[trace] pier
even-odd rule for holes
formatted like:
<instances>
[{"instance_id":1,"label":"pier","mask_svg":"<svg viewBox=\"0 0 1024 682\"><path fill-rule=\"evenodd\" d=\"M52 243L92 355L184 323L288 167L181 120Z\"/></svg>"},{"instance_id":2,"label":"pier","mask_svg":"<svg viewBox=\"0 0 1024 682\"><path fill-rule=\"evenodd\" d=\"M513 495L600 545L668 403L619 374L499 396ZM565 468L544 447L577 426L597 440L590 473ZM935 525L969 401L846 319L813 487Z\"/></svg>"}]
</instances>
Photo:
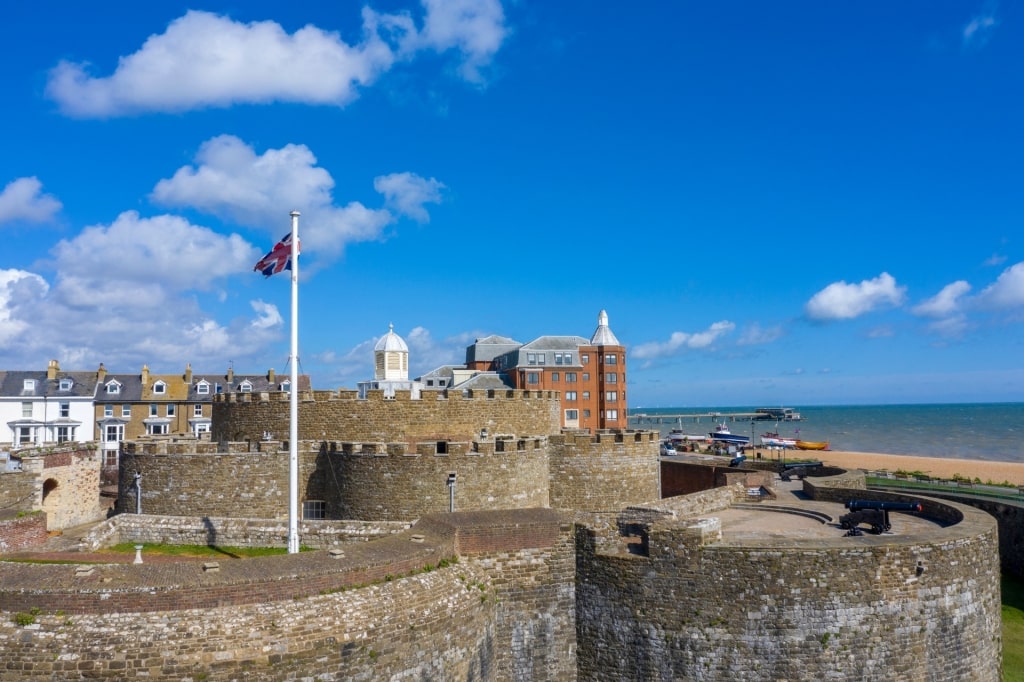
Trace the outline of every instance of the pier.
<instances>
[{"instance_id":1,"label":"pier","mask_svg":"<svg viewBox=\"0 0 1024 682\"><path fill-rule=\"evenodd\" d=\"M673 424L680 427L684 424L698 424L704 421L716 423L730 422L775 421L802 421L801 415L792 408L777 407L779 408L758 408L752 412L723 412L713 411L697 413L656 413L650 414L639 412L627 416L629 426L644 426Z\"/></svg>"}]
</instances>

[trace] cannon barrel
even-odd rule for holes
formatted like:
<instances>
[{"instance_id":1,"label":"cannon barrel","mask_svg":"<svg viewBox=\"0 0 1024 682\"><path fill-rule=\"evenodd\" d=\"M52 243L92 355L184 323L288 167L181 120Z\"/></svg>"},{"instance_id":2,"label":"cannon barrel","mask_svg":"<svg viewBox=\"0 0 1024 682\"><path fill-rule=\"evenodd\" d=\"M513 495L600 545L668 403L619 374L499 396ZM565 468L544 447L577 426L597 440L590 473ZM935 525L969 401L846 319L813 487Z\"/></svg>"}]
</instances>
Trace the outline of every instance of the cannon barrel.
<instances>
[{"instance_id":1,"label":"cannon barrel","mask_svg":"<svg viewBox=\"0 0 1024 682\"><path fill-rule=\"evenodd\" d=\"M909 502L881 501L871 500L862 500L854 499L848 501L845 506L852 511L873 509L874 510L897 511L913 511L922 512L923 506L919 501Z\"/></svg>"},{"instance_id":2,"label":"cannon barrel","mask_svg":"<svg viewBox=\"0 0 1024 682\"><path fill-rule=\"evenodd\" d=\"M783 470L800 467L810 468L815 467L820 467L824 464L820 461L811 461L809 462L794 462L784 463L780 466Z\"/></svg>"}]
</instances>

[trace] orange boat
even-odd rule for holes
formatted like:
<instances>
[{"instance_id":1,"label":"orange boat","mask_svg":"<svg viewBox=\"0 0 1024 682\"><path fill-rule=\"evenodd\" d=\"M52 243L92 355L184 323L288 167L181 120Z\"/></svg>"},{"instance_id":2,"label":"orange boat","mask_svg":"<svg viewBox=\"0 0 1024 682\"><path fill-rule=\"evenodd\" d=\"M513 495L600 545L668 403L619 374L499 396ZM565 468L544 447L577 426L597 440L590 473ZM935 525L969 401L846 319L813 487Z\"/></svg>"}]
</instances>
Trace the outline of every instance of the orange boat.
<instances>
[{"instance_id":1,"label":"orange boat","mask_svg":"<svg viewBox=\"0 0 1024 682\"><path fill-rule=\"evenodd\" d=\"M828 441L822 442L796 440L795 447L802 450L828 450L830 445Z\"/></svg>"}]
</instances>

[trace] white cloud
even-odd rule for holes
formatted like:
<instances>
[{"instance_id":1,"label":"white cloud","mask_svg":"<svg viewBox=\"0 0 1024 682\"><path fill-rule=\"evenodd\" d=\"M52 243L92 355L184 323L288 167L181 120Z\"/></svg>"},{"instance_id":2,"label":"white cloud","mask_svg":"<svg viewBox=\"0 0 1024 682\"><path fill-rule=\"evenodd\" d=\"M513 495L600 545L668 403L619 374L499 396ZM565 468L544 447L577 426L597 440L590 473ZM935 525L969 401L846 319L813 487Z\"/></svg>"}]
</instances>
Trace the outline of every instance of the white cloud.
<instances>
[{"instance_id":1,"label":"white cloud","mask_svg":"<svg viewBox=\"0 0 1024 682\"><path fill-rule=\"evenodd\" d=\"M735 324L729 321L720 321L712 324L707 330L698 333L673 332L668 341L662 342L651 342L638 345L632 350L632 354L635 358L649 360L673 355L688 349L701 349L708 348L717 340L735 329Z\"/></svg>"},{"instance_id":2,"label":"white cloud","mask_svg":"<svg viewBox=\"0 0 1024 682\"><path fill-rule=\"evenodd\" d=\"M929 332L945 337L959 337L963 335L969 327L967 319L963 314L955 314L950 316L935 320L928 325Z\"/></svg>"},{"instance_id":3,"label":"white cloud","mask_svg":"<svg viewBox=\"0 0 1024 682\"><path fill-rule=\"evenodd\" d=\"M372 209L356 201L344 206L334 206L332 192L335 182L326 170L316 165L317 159L306 146L292 144L260 154L236 136L223 135L204 142L196 155L196 165L181 167L171 178L158 181L151 196L155 202L168 206L193 208L239 224L260 227L269 231L271 238L278 239L289 230L288 212L298 209L301 213L300 232L304 255L325 263L338 256L348 243L378 239L385 228L398 220L397 214L386 208ZM426 223L429 219L423 203L439 203L442 183L432 178L426 179L411 173L395 173L374 179L375 189L384 194L386 203L399 213Z\"/></svg>"},{"instance_id":4,"label":"white cloud","mask_svg":"<svg viewBox=\"0 0 1024 682\"><path fill-rule=\"evenodd\" d=\"M258 329L265 329L281 327L283 323L283 319L276 305L258 299L250 302L251 307L259 316L251 322L251 326Z\"/></svg>"},{"instance_id":5,"label":"white cloud","mask_svg":"<svg viewBox=\"0 0 1024 682\"><path fill-rule=\"evenodd\" d=\"M428 328L417 326L405 334L399 332L410 349L410 378L414 378L443 365L460 365L464 363L466 346L487 334L479 331L469 331L447 337L440 341L435 340ZM314 360L329 367L330 381L346 387L373 377L373 349L381 337L377 336L362 342L342 353L329 349L315 353Z\"/></svg>"},{"instance_id":6,"label":"white cloud","mask_svg":"<svg viewBox=\"0 0 1024 682\"><path fill-rule=\"evenodd\" d=\"M395 211L422 223L429 222L429 216L424 207L424 203L441 203L441 191L445 186L434 178L426 179L409 172L404 172L380 176L374 179L374 189L383 194L387 205Z\"/></svg>"},{"instance_id":7,"label":"white cloud","mask_svg":"<svg viewBox=\"0 0 1024 682\"><path fill-rule=\"evenodd\" d=\"M221 364L227 352L237 361L259 356L269 341L279 336L281 324L273 324L276 313L272 306L254 306L255 318L219 322L201 308L199 292L212 290L217 279L248 271L260 252L236 235L223 236L174 216L139 217L135 212L125 212L109 225L92 226L52 247L47 267L57 271L52 282L38 274L16 270L0 271L0 342L5 342L7 362L30 367L40 357L61 359L65 366L95 366L104 361L108 367L139 367L147 363L155 372L162 363L177 367L186 359L198 368L211 363ZM208 298L217 298L216 290Z\"/></svg>"},{"instance_id":8,"label":"white cloud","mask_svg":"<svg viewBox=\"0 0 1024 682\"><path fill-rule=\"evenodd\" d=\"M222 135L203 142L195 156L195 166L183 166L175 172L172 178L160 180L151 195L152 200L165 206L190 207L241 224L268 227L274 224L287 226L289 212L296 209L306 211L310 207L331 206L334 181L326 170L316 166L317 159L306 145L289 144L280 149L270 149L260 155L249 145L233 135Z\"/></svg>"},{"instance_id":9,"label":"white cloud","mask_svg":"<svg viewBox=\"0 0 1024 682\"><path fill-rule=\"evenodd\" d=\"M273 20L244 23L203 11L190 11L170 23L164 33L150 36L136 53L121 58L113 75L93 78L86 63L62 61L51 71L46 93L59 104L65 114L82 117L110 117L148 111L178 112L207 107L225 107L238 103L298 102L307 104L344 106L356 98L360 87L370 85L391 68L399 57L411 58L420 49L443 51L456 48L462 56L461 76L475 83L481 80L479 69L490 61L507 34L502 8L498 0L424 0L424 29L419 33L408 14L380 14L364 8L361 42L350 46L338 34L308 25L290 34Z\"/></svg>"},{"instance_id":10,"label":"white cloud","mask_svg":"<svg viewBox=\"0 0 1024 682\"><path fill-rule=\"evenodd\" d=\"M977 297L977 303L983 307L999 309L1015 308L1024 305L1024 262L1020 262L1003 271L994 283L990 285L980 292Z\"/></svg>"},{"instance_id":11,"label":"white cloud","mask_svg":"<svg viewBox=\"0 0 1024 682\"><path fill-rule=\"evenodd\" d=\"M411 370L410 376L417 376L444 365L463 364L465 360L465 353L467 334L461 334L446 338L441 342L436 341L432 336L429 330L421 326L416 326L404 337L410 350L410 363L416 367Z\"/></svg>"},{"instance_id":12,"label":"white cloud","mask_svg":"<svg viewBox=\"0 0 1024 682\"><path fill-rule=\"evenodd\" d=\"M28 310L36 302L44 297L49 289L48 283L41 277L33 273L20 270L0 270L0 344L9 344L17 340L19 336L30 327L30 318L19 319L15 311L15 306L20 303L22 310Z\"/></svg>"},{"instance_id":13,"label":"white cloud","mask_svg":"<svg viewBox=\"0 0 1024 682\"><path fill-rule=\"evenodd\" d=\"M23 177L15 180L6 185L0 195L0 224L20 220L36 223L50 221L62 207L61 202L51 195L42 193L42 183L35 177Z\"/></svg>"},{"instance_id":14,"label":"white cloud","mask_svg":"<svg viewBox=\"0 0 1024 682\"><path fill-rule=\"evenodd\" d=\"M884 306L897 306L903 303L906 288L898 286L892 276L887 273L883 273L873 280L865 280L858 284L849 284L843 280L829 285L814 295L805 306L805 311L810 318L818 320L851 319Z\"/></svg>"},{"instance_id":15,"label":"white cloud","mask_svg":"<svg viewBox=\"0 0 1024 682\"><path fill-rule=\"evenodd\" d=\"M960 311L961 300L971 289L970 284L963 280L959 280L944 287L938 294L914 307L911 312L919 316L939 318L953 315Z\"/></svg>"},{"instance_id":16,"label":"white cloud","mask_svg":"<svg viewBox=\"0 0 1024 682\"><path fill-rule=\"evenodd\" d=\"M181 111L212 106L224 107L238 102L257 103L280 101L343 105L357 97L356 86L369 84L390 67L395 57L389 47L375 34L366 35L363 43L350 47L336 35L309 25L289 35L274 21L242 23L204 11L190 11L172 22L163 34L150 36L138 52L121 58L116 71L110 77L94 78L87 73L87 65L63 61L52 70L46 93L60 104L62 111L72 116L93 117L117 116L142 111Z\"/></svg>"},{"instance_id":17,"label":"white cloud","mask_svg":"<svg viewBox=\"0 0 1024 682\"><path fill-rule=\"evenodd\" d=\"M998 266L1003 264L1008 258L1004 255L995 253L987 259L982 263L986 266Z\"/></svg>"},{"instance_id":18,"label":"white cloud","mask_svg":"<svg viewBox=\"0 0 1024 682\"><path fill-rule=\"evenodd\" d=\"M162 288L177 291L189 289L207 289L216 279L250 269L260 255L259 251L236 234L225 236L206 228L193 225L183 218L167 215L142 219L136 211L125 211L112 224L87 227L73 239L60 241L52 250L58 270L66 281L80 281L87 295L112 288L125 290L124 295L134 297L155 283Z\"/></svg>"},{"instance_id":19,"label":"white cloud","mask_svg":"<svg viewBox=\"0 0 1024 682\"><path fill-rule=\"evenodd\" d=\"M755 323L745 329L737 341L737 345L761 345L773 342L783 336L785 332L781 325L777 325L765 328Z\"/></svg>"},{"instance_id":20,"label":"white cloud","mask_svg":"<svg viewBox=\"0 0 1024 682\"><path fill-rule=\"evenodd\" d=\"M458 49L464 58L460 70L462 77L471 82L482 82L480 69L489 63L508 34L504 21L504 13L499 0L421 0L427 11L423 29L416 38L418 44L443 52L449 49Z\"/></svg>"},{"instance_id":21,"label":"white cloud","mask_svg":"<svg viewBox=\"0 0 1024 682\"><path fill-rule=\"evenodd\" d=\"M993 14L987 14L972 18L964 27L962 31L963 44L966 46L982 47L988 42L998 23Z\"/></svg>"}]
</instances>

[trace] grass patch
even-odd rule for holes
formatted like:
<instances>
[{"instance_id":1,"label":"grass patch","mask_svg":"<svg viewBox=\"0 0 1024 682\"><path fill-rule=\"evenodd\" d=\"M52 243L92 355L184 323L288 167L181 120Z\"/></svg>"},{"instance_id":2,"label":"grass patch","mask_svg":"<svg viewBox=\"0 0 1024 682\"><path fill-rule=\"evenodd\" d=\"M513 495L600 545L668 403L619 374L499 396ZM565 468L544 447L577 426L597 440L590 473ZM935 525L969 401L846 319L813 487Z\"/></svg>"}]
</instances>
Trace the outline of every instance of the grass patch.
<instances>
[{"instance_id":1,"label":"grass patch","mask_svg":"<svg viewBox=\"0 0 1024 682\"><path fill-rule=\"evenodd\" d=\"M287 554L287 547L224 547L213 545L181 545L159 544L144 544L143 549L143 554L205 558L213 559L218 558L231 558L240 559ZM127 542L114 545L100 551L107 552L134 555L137 543ZM300 551L308 551L309 547L300 547Z\"/></svg>"},{"instance_id":2,"label":"grass patch","mask_svg":"<svg viewBox=\"0 0 1024 682\"><path fill-rule=\"evenodd\" d=\"M1003 676L1004 682L1024 682L1024 581L1004 575L1001 582L1002 594Z\"/></svg>"}]
</instances>

